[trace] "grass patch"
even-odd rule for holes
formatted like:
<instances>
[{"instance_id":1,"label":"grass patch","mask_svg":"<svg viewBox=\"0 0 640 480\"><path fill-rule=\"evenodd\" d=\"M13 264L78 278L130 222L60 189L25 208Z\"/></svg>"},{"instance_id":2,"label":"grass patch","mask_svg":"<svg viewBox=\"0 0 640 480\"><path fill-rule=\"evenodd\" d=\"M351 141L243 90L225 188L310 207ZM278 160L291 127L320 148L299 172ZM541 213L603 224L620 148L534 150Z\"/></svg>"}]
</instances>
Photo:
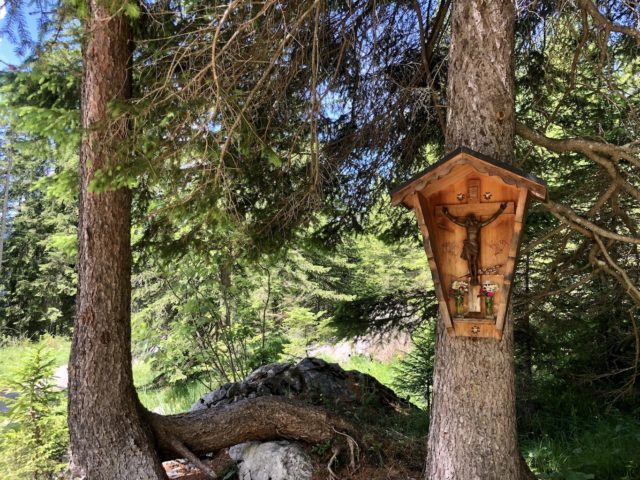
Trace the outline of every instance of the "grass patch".
<instances>
[{"instance_id":1,"label":"grass patch","mask_svg":"<svg viewBox=\"0 0 640 480\"><path fill-rule=\"evenodd\" d=\"M44 347L54 362L54 369L67 363L69 358L71 343L71 339L64 337L54 337L49 335L45 335L38 340L34 341L24 338L17 339L11 338L6 338L0 339L0 365L2 365L4 371L19 368L24 364L25 353L36 347Z\"/></svg>"},{"instance_id":2,"label":"grass patch","mask_svg":"<svg viewBox=\"0 0 640 480\"><path fill-rule=\"evenodd\" d=\"M198 400L203 394L208 392L209 389L197 381L183 382L179 382L161 387L153 386L153 380L160 374L152 368L151 363L146 359L135 359L133 363L133 372L134 382L140 401L147 409L160 414L169 414L180 413L188 411L192 404Z\"/></svg>"},{"instance_id":3,"label":"grass patch","mask_svg":"<svg viewBox=\"0 0 640 480\"><path fill-rule=\"evenodd\" d=\"M162 388L138 388L138 395L141 402L147 409L160 414L169 414L180 413L188 411L192 404L196 402L201 396L209 391L208 387L196 382L175 384L171 386Z\"/></svg>"},{"instance_id":4,"label":"grass patch","mask_svg":"<svg viewBox=\"0 0 640 480\"><path fill-rule=\"evenodd\" d=\"M137 389L150 385L157 376L157 372L154 371L149 361L141 359L134 359L132 366L133 373L134 385Z\"/></svg>"},{"instance_id":5,"label":"grass patch","mask_svg":"<svg viewBox=\"0 0 640 480\"><path fill-rule=\"evenodd\" d=\"M426 410L426 403L423 398L418 398L399 388L397 378L400 371L399 367L402 361L402 358L395 358L392 362L386 363L379 361L370 359L361 355L351 356L347 362L338 362L343 369L348 370L356 370L370 375L381 383L394 391L399 397L410 400L412 404L422 410ZM325 360L332 361L330 358Z\"/></svg>"},{"instance_id":6,"label":"grass patch","mask_svg":"<svg viewBox=\"0 0 640 480\"><path fill-rule=\"evenodd\" d=\"M400 359L394 359L392 362L386 363L376 360L374 360L362 355L352 355L347 361L337 361L329 355L322 354L317 356L329 363L337 363L345 370L356 370L369 375L373 377L381 383L395 391L393 384L395 373L394 369L400 361Z\"/></svg>"},{"instance_id":7,"label":"grass patch","mask_svg":"<svg viewBox=\"0 0 640 480\"><path fill-rule=\"evenodd\" d=\"M346 370L356 370L370 375L384 385L393 389L394 374L394 367L399 360L388 363L373 360L361 355L355 355L350 357L348 361L339 363L342 368Z\"/></svg>"},{"instance_id":8,"label":"grass patch","mask_svg":"<svg viewBox=\"0 0 640 480\"><path fill-rule=\"evenodd\" d=\"M542 479L575 480L640 480L640 410L632 414L617 412L603 416L597 416L590 419L577 419L573 435L566 435L560 430L539 438L522 440L524 457L534 472Z\"/></svg>"}]
</instances>

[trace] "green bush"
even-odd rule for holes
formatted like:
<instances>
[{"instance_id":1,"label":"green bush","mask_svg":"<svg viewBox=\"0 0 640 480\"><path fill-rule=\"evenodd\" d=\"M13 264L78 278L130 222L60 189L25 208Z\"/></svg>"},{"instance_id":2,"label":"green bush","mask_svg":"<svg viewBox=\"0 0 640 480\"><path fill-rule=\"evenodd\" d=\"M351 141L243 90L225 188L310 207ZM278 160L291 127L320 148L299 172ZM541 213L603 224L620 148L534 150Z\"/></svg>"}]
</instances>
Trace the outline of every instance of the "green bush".
<instances>
[{"instance_id":1,"label":"green bush","mask_svg":"<svg viewBox=\"0 0 640 480\"><path fill-rule=\"evenodd\" d=\"M395 368L395 376L393 385L396 390L405 394L411 402L423 408L430 409L431 389L433 382L433 374L435 354L435 322L427 322L414 332L412 336L415 348L404 357Z\"/></svg>"},{"instance_id":2,"label":"green bush","mask_svg":"<svg viewBox=\"0 0 640 480\"><path fill-rule=\"evenodd\" d=\"M52 355L41 346L35 346L27 355L22 364L7 372L2 380L2 389L5 393L12 392L18 395L13 399L2 399L8 406L10 411L0 416L0 471L4 472L4 480L31 478L35 480L56 478L66 468L67 462L66 455L68 444L68 437L66 419L66 400L64 394L56 391L52 381L55 361Z\"/></svg>"}]
</instances>

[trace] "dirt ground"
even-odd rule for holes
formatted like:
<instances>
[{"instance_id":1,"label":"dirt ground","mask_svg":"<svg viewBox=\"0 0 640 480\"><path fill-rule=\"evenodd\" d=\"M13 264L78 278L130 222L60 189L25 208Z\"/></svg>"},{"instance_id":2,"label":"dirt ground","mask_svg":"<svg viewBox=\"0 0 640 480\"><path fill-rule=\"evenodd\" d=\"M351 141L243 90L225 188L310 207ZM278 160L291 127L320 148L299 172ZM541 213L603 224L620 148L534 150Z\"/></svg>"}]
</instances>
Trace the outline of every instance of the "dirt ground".
<instances>
[{"instance_id":1,"label":"dirt ground","mask_svg":"<svg viewBox=\"0 0 640 480\"><path fill-rule=\"evenodd\" d=\"M380 466L360 465L354 473L347 467L334 467L332 472L336 475L333 479L327 467L320 459L314 457L315 471L312 480L417 480L421 478L421 471L409 468L397 462ZM197 468L183 461L171 461L163 464L168 476L172 480L208 480L210 479ZM218 474L219 479L237 480L237 475L232 473L235 469L234 463L230 458L225 450L205 462Z\"/></svg>"}]
</instances>

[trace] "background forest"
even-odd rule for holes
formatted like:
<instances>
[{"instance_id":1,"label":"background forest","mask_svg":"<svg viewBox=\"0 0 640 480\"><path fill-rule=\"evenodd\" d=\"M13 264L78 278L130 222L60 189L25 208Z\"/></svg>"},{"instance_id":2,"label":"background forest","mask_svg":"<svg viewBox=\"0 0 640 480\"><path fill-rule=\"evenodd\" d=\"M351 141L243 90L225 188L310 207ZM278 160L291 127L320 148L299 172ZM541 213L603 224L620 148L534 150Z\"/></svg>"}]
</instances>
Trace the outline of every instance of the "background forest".
<instances>
[{"instance_id":1,"label":"background forest","mask_svg":"<svg viewBox=\"0 0 640 480\"><path fill-rule=\"evenodd\" d=\"M303 358L323 345L386 334L410 334L415 347L387 363L354 354L343 366L368 372L423 409L422 428L428 422L436 305L424 252L412 213L390 206L389 188L436 161L443 153L442 87L447 71L448 19L441 2L327 2L326 25L302 32L285 53L265 47L259 31L243 31L244 12L237 13L236 28L221 31L229 48L220 54L218 78L203 74L210 58L216 2L173 2L123 3L136 31L134 100L111 106L113 118L128 115L133 135L121 148L128 160L124 169L103 172L92 188L97 190L129 185L134 193L133 353L135 382L145 407L163 413L184 411L204 392L243 377L264 363ZM639 203L640 34L605 28L571 2L518 2L517 47L517 165L547 180L551 202L530 208L513 297L515 325L519 433L526 461L542 479L640 479L640 293L640 257L638 236ZM83 2L7 4L0 31L21 53L19 65L3 61L0 79L0 392L4 408L0 422L0 468L7 478L54 478L67 467L66 393L57 386L53 371L68 362L76 289L79 117ZM622 146L613 171L582 147L555 140L574 136ZM638 4L601 1L601 10L615 25L638 25ZM589 238L571 215L623 238ZM306 2L293 2L283 14L285 27L308 13ZM318 83L317 98L307 89L307 77ZM29 17L34 11L42 21L37 34ZM423 24L438 33L425 42ZM304 66L310 57L317 70L309 73ZM305 110L309 94L314 111Z\"/></svg>"}]
</instances>

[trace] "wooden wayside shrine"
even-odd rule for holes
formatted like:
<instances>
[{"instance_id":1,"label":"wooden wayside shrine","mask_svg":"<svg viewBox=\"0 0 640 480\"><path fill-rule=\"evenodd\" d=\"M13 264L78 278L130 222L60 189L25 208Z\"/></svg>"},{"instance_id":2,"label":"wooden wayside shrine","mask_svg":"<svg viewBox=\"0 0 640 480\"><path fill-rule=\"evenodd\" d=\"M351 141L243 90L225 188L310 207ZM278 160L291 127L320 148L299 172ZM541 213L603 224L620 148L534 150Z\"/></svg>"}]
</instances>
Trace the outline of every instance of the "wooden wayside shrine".
<instances>
[{"instance_id":1,"label":"wooden wayside shrine","mask_svg":"<svg viewBox=\"0 0 640 480\"><path fill-rule=\"evenodd\" d=\"M466 148L459 148L450 153L409 181L391 191L393 205L403 204L414 211L422 234L441 314L449 334L456 336L483 337L501 339L504 327L514 273L524 226L525 213L530 199L546 200L547 187L544 181L502 162L497 161Z\"/></svg>"}]
</instances>

